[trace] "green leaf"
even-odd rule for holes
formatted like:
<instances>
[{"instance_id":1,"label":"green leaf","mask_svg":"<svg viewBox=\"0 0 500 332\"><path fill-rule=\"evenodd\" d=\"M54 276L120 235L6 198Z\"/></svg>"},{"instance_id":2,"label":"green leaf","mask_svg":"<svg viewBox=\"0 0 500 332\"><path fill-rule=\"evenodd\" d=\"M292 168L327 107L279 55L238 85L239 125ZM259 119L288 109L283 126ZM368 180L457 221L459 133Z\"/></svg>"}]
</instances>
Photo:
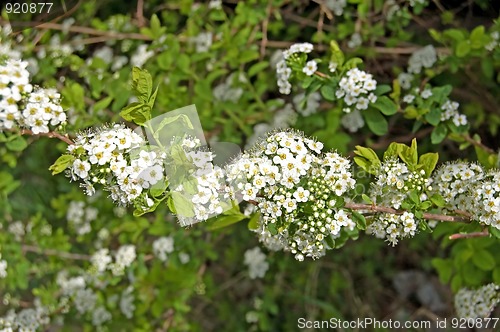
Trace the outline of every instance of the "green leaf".
<instances>
[{"instance_id":1,"label":"green leaf","mask_svg":"<svg viewBox=\"0 0 500 332\"><path fill-rule=\"evenodd\" d=\"M358 157L354 157L354 160L357 165L363 168L363 169L371 174L375 174L380 167L381 163L376 153L370 148L360 146L356 146L356 150L354 152Z\"/></svg>"},{"instance_id":2,"label":"green leaf","mask_svg":"<svg viewBox=\"0 0 500 332\"><path fill-rule=\"evenodd\" d=\"M136 124L140 125L144 124L151 119L151 108L149 105L139 102L134 102L124 107L120 113L120 116L127 121L136 123Z\"/></svg>"},{"instance_id":3,"label":"green leaf","mask_svg":"<svg viewBox=\"0 0 500 332\"><path fill-rule=\"evenodd\" d=\"M482 250L475 251L472 257L472 262L479 268L485 271L489 271L494 269L496 265L495 259L493 255L488 251L484 249Z\"/></svg>"},{"instance_id":4,"label":"green leaf","mask_svg":"<svg viewBox=\"0 0 500 332\"><path fill-rule=\"evenodd\" d=\"M320 90L322 96L328 101L334 101L336 98L335 94L335 90L333 86L328 83L324 85L323 85Z\"/></svg>"},{"instance_id":5,"label":"green leaf","mask_svg":"<svg viewBox=\"0 0 500 332\"><path fill-rule=\"evenodd\" d=\"M333 238L329 235L324 238L324 239L326 243L329 247L333 249L334 247L335 249L335 242Z\"/></svg>"},{"instance_id":6,"label":"green leaf","mask_svg":"<svg viewBox=\"0 0 500 332\"><path fill-rule=\"evenodd\" d=\"M365 230L366 228L366 220L364 216L358 212L353 210L352 213L353 218L356 223L357 227L362 230Z\"/></svg>"},{"instance_id":7,"label":"green leaf","mask_svg":"<svg viewBox=\"0 0 500 332\"><path fill-rule=\"evenodd\" d=\"M489 234L493 237L498 238L496 239L500 239L500 231L499 229L495 227L490 225L489 228Z\"/></svg>"},{"instance_id":8,"label":"green leaf","mask_svg":"<svg viewBox=\"0 0 500 332\"><path fill-rule=\"evenodd\" d=\"M363 61L362 59L358 57L355 57L348 60L343 67L343 68L347 70L352 69L357 67L358 65L363 63Z\"/></svg>"},{"instance_id":9,"label":"green leaf","mask_svg":"<svg viewBox=\"0 0 500 332\"><path fill-rule=\"evenodd\" d=\"M439 275L440 282L443 284L447 284L449 281L452 275L453 269L453 262L449 260L439 258L435 258L431 260L431 262L432 266L436 269Z\"/></svg>"},{"instance_id":10,"label":"green leaf","mask_svg":"<svg viewBox=\"0 0 500 332\"><path fill-rule=\"evenodd\" d=\"M269 67L269 62L267 61L261 61L263 62L258 62L250 67L248 71L248 77L250 78L256 75L261 72L265 69Z\"/></svg>"},{"instance_id":11,"label":"green leaf","mask_svg":"<svg viewBox=\"0 0 500 332\"><path fill-rule=\"evenodd\" d=\"M375 134L379 136L385 135L387 133L388 129L388 124L384 116L377 110L370 108L362 112L364 116L366 122L370 130Z\"/></svg>"},{"instance_id":12,"label":"green leaf","mask_svg":"<svg viewBox=\"0 0 500 332\"><path fill-rule=\"evenodd\" d=\"M383 155L384 160L386 160L390 158L397 157L401 148L402 144L396 143L397 142L392 142L384 153L384 157Z\"/></svg>"},{"instance_id":13,"label":"green leaf","mask_svg":"<svg viewBox=\"0 0 500 332\"><path fill-rule=\"evenodd\" d=\"M19 152L24 150L28 145L28 144L25 138L21 136L12 136L13 139L9 139L5 144L8 149L12 151Z\"/></svg>"},{"instance_id":14,"label":"green leaf","mask_svg":"<svg viewBox=\"0 0 500 332\"><path fill-rule=\"evenodd\" d=\"M99 111L104 109L108 107L113 100L113 97L109 96L99 101L94 104L93 109L95 111Z\"/></svg>"},{"instance_id":15,"label":"green leaf","mask_svg":"<svg viewBox=\"0 0 500 332\"><path fill-rule=\"evenodd\" d=\"M331 58L331 62L336 63L338 67L338 68L342 68L343 64L344 64L345 58L344 54L336 41L332 40L331 42L330 40L330 49L332 53Z\"/></svg>"},{"instance_id":16,"label":"green leaf","mask_svg":"<svg viewBox=\"0 0 500 332\"><path fill-rule=\"evenodd\" d=\"M419 159L419 165L422 165L427 177L429 177L436 166L439 159L439 154L437 153L427 153L422 155L421 155Z\"/></svg>"},{"instance_id":17,"label":"green leaf","mask_svg":"<svg viewBox=\"0 0 500 332\"><path fill-rule=\"evenodd\" d=\"M379 96L376 101L376 102L371 105L376 108L386 115L392 115L396 113L398 109L397 106L389 97L385 96Z\"/></svg>"},{"instance_id":18,"label":"green leaf","mask_svg":"<svg viewBox=\"0 0 500 332\"><path fill-rule=\"evenodd\" d=\"M368 204L373 204L373 202L371 198L367 195L365 194L360 195L362 196L363 201L367 203Z\"/></svg>"},{"instance_id":19,"label":"green leaf","mask_svg":"<svg viewBox=\"0 0 500 332\"><path fill-rule=\"evenodd\" d=\"M176 212L175 213L180 216L189 218L194 217L194 215L193 206L190 200L189 200L184 196L180 193L175 191L171 193L172 203L173 206Z\"/></svg>"},{"instance_id":20,"label":"green leaf","mask_svg":"<svg viewBox=\"0 0 500 332\"><path fill-rule=\"evenodd\" d=\"M471 50L471 46L469 41L467 40L463 40L459 42L456 47L456 53L457 57L463 57L467 56L470 52Z\"/></svg>"},{"instance_id":21,"label":"green leaf","mask_svg":"<svg viewBox=\"0 0 500 332\"><path fill-rule=\"evenodd\" d=\"M432 107L429 113L425 114L425 120L430 124L434 126L436 126L440 123L441 119L441 111L436 107Z\"/></svg>"},{"instance_id":22,"label":"green leaf","mask_svg":"<svg viewBox=\"0 0 500 332\"><path fill-rule=\"evenodd\" d=\"M259 212L255 212L251 217L248 223L248 229L252 231L253 231L257 230L259 226L260 216L261 216Z\"/></svg>"},{"instance_id":23,"label":"green leaf","mask_svg":"<svg viewBox=\"0 0 500 332\"><path fill-rule=\"evenodd\" d=\"M483 25L479 25L471 32L470 37L470 43L472 48L474 49L478 49L484 47L485 43L486 41L487 43L487 38L485 35L485 28Z\"/></svg>"},{"instance_id":24,"label":"green leaf","mask_svg":"<svg viewBox=\"0 0 500 332\"><path fill-rule=\"evenodd\" d=\"M272 236L273 235L277 235L278 233L277 228L276 230L276 225L273 223L269 223L267 227L268 229Z\"/></svg>"},{"instance_id":25,"label":"green leaf","mask_svg":"<svg viewBox=\"0 0 500 332\"><path fill-rule=\"evenodd\" d=\"M238 214L236 215L222 215L217 217L213 219L213 221L208 222L207 230L214 230L226 227L236 223L242 220L248 218L243 214Z\"/></svg>"},{"instance_id":26,"label":"green leaf","mask_svg":"<svg viewBox=\"0 0 500 332\"><path fill-rule=\"evenodd\" d=\"M148 102L152 92L153 83L152 82L152 78L148 71L144 69L137 67L133 67L132 72L132 88L140 102L144 104Z\"/></svg>"},{"instance_id":27,"label":"green leaf","mask_svg":"<svg viewBox=\"0 0 500 332\"><path fill-rule=\"evenodd\" d=\"M374 92L375 95L380 96L389 92L392 90L391 86L387 84L381 84L379 85L378 85Z\"/></svg>"},{"instance_id":28,"label":"green leaf","mask_svg":"<svg viewBox=\"0 0 500 332\"><path fill-rule=\"evenodd\" d=\"M439 194L433 194L430 198L431 201L438 207L444 207L446 204L446 202L443 197Z\"/></svg>"},{"instance_id":29,"label":"green leaf","mask_svg":"<svg viewBox=\"0 0 500 332\"><path fill-rule=\"evenodd\" d=\"M54 162L54 164L49 167L49 170L52 171L52 175L54 175L62 172L72 164L75 159L74 155L65 154L61 156Z\"/></svg>"},{"instance_id":30,"label":"green leaf","mask_svg":"<svg viewBox=\"0 0 500 332\"><path fill-rule=\"evenodd\" d=\"M446 137L448 133L448 129L446 125L442 123L441 123L436 127L435 127L431 134L431 140L432 144L438 144L442 142Z\"/></svg>"}]
</instances>

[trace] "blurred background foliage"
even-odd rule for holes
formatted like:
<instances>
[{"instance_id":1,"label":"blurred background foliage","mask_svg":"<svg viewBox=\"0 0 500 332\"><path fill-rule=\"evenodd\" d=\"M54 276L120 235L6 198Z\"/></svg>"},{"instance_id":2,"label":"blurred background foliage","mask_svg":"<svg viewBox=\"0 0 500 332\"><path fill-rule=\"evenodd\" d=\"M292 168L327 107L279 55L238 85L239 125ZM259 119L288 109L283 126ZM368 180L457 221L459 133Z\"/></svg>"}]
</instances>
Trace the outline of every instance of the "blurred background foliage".
<instances>
[{"instance_id":1,"label":"blurred background foliage","mask_svg":"<svg viewBox=\"0 0 500 332\"><path fill-rule=\"evenodd\" d=\"M489 43L491 32L500 30L498 1L454 1L384 1L380 0L316 1L265 0L208 2L147 0L127 2L110 0L68 2L69 15L54 16L46 25L26 28L36 18L26 15L11 17L2 12L4 24L9 19L14 31L8 35L4 26L1 39L6 55L16 51L30 63L34 85L57 88L63 96L63 106L69 113L68 133L72 135L89 127L121 121L118 112L131 100L130 77L132 64L146 68L160 87L154 111L156 115L195 103L208 141L235 142L243 148L253 143L261 128L292 126L318 138L329 148L348 154L358 145L370 146L381 153L392 141L407 143L417 136L421 150L440 152L440 161L460 159L478 160L473 144L452 135L436 146L431 143L428 124L413 132L414 121L399 113L389 118L388 134L379 137L363 127L354 135L341 125L342 111L337 104L318 98L310 115L300 111L300 100L294 101L298 93L287 96L278 93L274 68L276 53L296 42L314 42L317 57L328 56L329 41L336 40L346 55L362 57L365 71L372 73L379 83L391 85L399 73L403 72L413 51L432 43L446 59L422 73L422 81L436 85L453 84L450 98L461 102L461 111L469 117L470 132L477 135L493 150L498 151L500 55L498 47L491 53L473 46L472 30L481 25ZM97 248L116 248L129 242L137 245L138 259L124 277L107 276L95 290L99 294L98 301L112 313L114 319L100 328L111 331L217 331L296 331L298 318L315 319L373 317L380 319L424 320L453 316L452 292L463 286L477 286L493 281L500 283L499 242L492 239L446 240L443 235L464 230L456 225L440 224L433 234L421 234L392 248L382 241L363 234L355 241L317 261L296 262L290 254L266 252L269 268L263 279L250 279L243 259L245 251L260 244L243 222L217 231L208 231L203 223L183 230L163 206L153 214L136 218L126 209L113 206L104 193L90 199L62 176L50 177L47 169L66 147L64 143L45 138L28 137L29 145L22 153L0 144L0 212L1 218L0 251L9 264L7 279L0 279L0 314L31 307L35 297L52 310L51 330L94 331L91 315L80 315L71 307L68 314L59 309L57 274L64 269L71 275L81 275L91 267L88 258ZM82 234L79 224L69 221L69 208L75 201L97 210L97 215L89 221L91 230ZM173 236L176 247L166 263L152 257L152 242L160 236ZM116 298L129 286L133 287L135 311L131 318L123 317ZM470 258L478 251L493 258L489 265ZM275 119L286 106L292 109L285 121ZM71 253L77 256L65 257L59 253Z\"/></svg>"}]
</instances>

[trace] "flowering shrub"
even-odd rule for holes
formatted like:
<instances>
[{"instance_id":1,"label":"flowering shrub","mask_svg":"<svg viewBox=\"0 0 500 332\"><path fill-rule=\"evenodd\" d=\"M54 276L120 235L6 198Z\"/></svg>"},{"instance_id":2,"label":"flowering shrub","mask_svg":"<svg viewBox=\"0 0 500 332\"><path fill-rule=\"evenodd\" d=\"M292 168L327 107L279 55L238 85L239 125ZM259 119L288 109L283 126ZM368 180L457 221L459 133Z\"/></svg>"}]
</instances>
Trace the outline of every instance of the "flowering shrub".
<instances>
[{"instance_id":1,"label":"flowering shrub","mask_svg":"<svg viewBox=\"0 0 500 332\"><path fill-rule=\"evenodd\" d=\"M370 316L426 320L408 299L414 294L423 310L439 317L461 316L471 322L498 314L500 275L500 169L497 137L500 120L497 110L500 26L493 15L498 6L477 0L465 6L423 1L330 1L303 3L280 1L164 3L160 1L100 4L80 2L49 24L37 22L38 15L12 16L2 7L0 39L0 209L0 331L74 330L98 331L205 330L295 330L299 316L313 320L352 319ZM407 282L402 292L396 275L408 268L430 277L437 275L442 284ZM476 26L466 29L466 11L481 13ZM397 303L397 314L386 311Z\"/></svg>"}]
</instances>

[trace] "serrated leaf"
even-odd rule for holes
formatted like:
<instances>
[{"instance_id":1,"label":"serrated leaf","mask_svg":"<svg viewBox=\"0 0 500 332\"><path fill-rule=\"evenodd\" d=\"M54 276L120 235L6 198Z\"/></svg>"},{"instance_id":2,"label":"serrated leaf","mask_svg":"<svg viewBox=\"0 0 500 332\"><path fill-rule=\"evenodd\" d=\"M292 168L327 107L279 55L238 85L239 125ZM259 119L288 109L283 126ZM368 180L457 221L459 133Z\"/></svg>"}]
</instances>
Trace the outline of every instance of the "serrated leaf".
<instances>
[{"instance_id":1,"label":"serrated leaf","mask_svg":"<svg viewBox=\"0 0 500 332\"><path fill-rule=\"evenodd\" d=\"M431 177L430 176L432 172L435 168L439 159L439 154L437 153L428 153L421 155L419 158L419 165L421 165L425 172L427 177Z\"/></svg>"},{"instance_id":2,"label":"serrated leaf","mask_svg":"<svg viewBox=\"0 0 500 332\"><path fill-rule=\"evenodd\" d=\"M137 67L133 67L132 72L132 88L139 101L145 104L148 102L152 92L153 87L152 78L148 71L144 69Z\"/></svg>"},{"instance_id":3,"label":"serrated leaf","mask_svg":"<svg viewBox=\"0 0 500 332\"><path fill-rule=\"evenodd\" d=\"M54 164L49 167L49 170L52 171L52 175L54 175L62 172L72 164L75 159L75 156L66 154L61 156L54 162Z\"/></svg>"}]
</instances>

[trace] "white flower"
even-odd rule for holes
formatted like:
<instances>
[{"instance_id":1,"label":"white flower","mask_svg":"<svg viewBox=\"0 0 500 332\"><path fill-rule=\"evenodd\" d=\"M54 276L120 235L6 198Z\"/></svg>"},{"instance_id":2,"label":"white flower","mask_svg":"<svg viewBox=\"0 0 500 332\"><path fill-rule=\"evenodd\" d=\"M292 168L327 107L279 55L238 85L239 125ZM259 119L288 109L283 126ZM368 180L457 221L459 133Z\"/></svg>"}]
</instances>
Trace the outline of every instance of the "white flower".
<instances>
[{"instance_id":1,"label":"white flower","mask_svg":"<svg viewBox=\"0 0 500 332\"><path fill-rule=\"evenodd\" d=\"M88 171L90 170L91 166L88 162L79 160L80 159L76 159L73 164L73 170L76 175L83 179L86 179L88 176Z\"/></svg>"},{"instance_id":2,"label":"white flower","mask_svg":"<svg viewBox=\"0 0 500 332\"><path fill-rule=\"evenodd\" d=\"M101 273L105 271L108 267L108 265L112 262L112 258L109 254L109 250L106 248L102 248L92 255L91 259L92 265L96 268L97 272Z\"/></svg>"},{"instance_id":3,"label":"white flower","mask_svg":"<svg viewBox=\"0 0 500 332\"><path fill-rule=\"evenodd\" d=\"M4 260L0 260L0 278L6 278L7 274L7 269L8 265L6 261ZM0 257L1 259L1 255L0 253Z\"/></svg>"},{"instance_id":4,"label":"white flower","mask_svg":"<svg viewBox=\"0 0 500 332\"><path fill-rule=\"evenodd\" d=\"M161 261L166 261L168 257L168 255L166 254L172 253L174 249L174 239L171 237L161 237L153 242L153 251L154 255L158 257Z\"/></svg>"},{"instance_id":5,"label":"white flower","mask_svg":"<svg viewBox=\"0 0 500 332\"><path fill-rule=\"evenodd\" d=\"M313 60L309 61L308 61L305 66L302 70L307 76L312 76L317 70L317 62Z\"/></svg>"},{"instance_id":6,"label":"white flower","mask_svg":"<svg viewBox=\"0 0 500 332\"><path fill-rule=\"evenodd\" d=\"M249 275L251 279L263 278L265 274L269 267L269 265L266 261L266 256L262 252L259 247L255 247L255 248L247 250L244 255L244 264L248 266L249 270Z\"/></svg>"}]
</instances>

